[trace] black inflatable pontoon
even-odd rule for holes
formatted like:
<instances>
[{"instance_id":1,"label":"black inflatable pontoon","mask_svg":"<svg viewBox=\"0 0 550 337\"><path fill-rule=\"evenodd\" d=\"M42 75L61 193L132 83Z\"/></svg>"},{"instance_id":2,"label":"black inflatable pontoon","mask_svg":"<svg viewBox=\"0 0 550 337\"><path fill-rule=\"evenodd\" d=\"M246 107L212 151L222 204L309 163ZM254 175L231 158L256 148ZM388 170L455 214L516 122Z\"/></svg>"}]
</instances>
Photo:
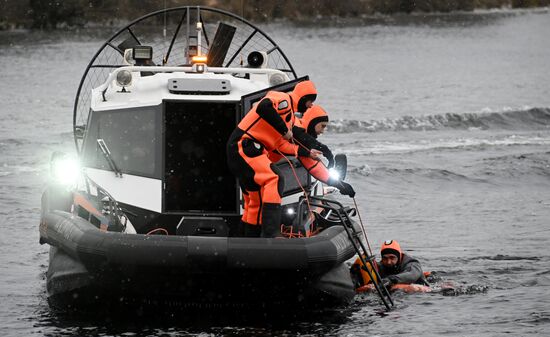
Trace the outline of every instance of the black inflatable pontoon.
<instances>
[{"instance_id":1,"label":"black inflatable pontoon","mask_svg":"<svg viewBox=\"0 0 550 337\"><path fill-rule=\"evenodd\" d=\"M50 295L73 298L74 294L99 293L117 298L121 296L134 297L169 298L187 303L207 303L224 304L248 302L266 304L286 302L293 303L304 301L325 302L324 305L349 302L354 295L355 291L344 262L355 254L346 232L342 226L334 226L311 238L279 239L224 237L148 235L103 232L86 220L66 212L54 211L46 215L40 228L41 241L52 245L47 287Z\"/></svg>"}]
</instances>

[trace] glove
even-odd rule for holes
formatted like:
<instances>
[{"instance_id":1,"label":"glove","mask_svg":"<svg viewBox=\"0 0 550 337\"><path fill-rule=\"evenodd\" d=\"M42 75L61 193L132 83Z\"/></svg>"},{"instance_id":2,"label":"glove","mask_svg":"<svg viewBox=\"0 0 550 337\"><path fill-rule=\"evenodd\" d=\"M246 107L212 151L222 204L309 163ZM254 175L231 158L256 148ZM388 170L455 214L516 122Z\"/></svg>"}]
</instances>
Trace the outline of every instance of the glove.
<instances>
[{"instance_id":1,"label":"glove","mask_svg":"<svg viewBox=\"0 0 550 337\"><path fill-rule=\"evenodd\" d=\"M330 187L331 186L338 188L341 194L346 195L347 195L353 198L355 196L355 192L351 185L343 181L341 181L331 178L330 177L327 183Z\"/></svg>"},{"instance_id":2,"label":"glove","mask_svg":"<svg viewBox=\"0 0 550 337\"><path fill-rule=\"evenodd\" d=\"M340 183L339 186L334 186L338 188L341 194L346 195L352 198L355 196L355 192L352 186L349 184L343 181L338 182Z\"/></svg>"},{"instance_id":3,"label":"glove","mask_svg":"<svg viewBox=\"0 0 550 337\"><path fill-rule=\"evenodd\" d=\"M328 146L325 145L321 143L318 143L317 148L318 149L322 152L324 157L327 158L328 162L327 168L330 168L334 166L334 157Z\"/></svg>"},{"instance_id":4,"label":"glove","mask_svg":"<svg viewBox=\"0 0 550 337\"><path fill-rule=\"evenodd\" d=\"M283 138L287 140L291 140L293 138L293 134L292 130L288 130L283 136Z\"/></svg>"},{"instance_id":5,"label":"glove","mask_svg":"<svg viewBox=\"0 0 550 337\"><path fill-rule=\"evenodd\" d=\"M310 152L309 157L314 159L316 160L320 160L320 155L323 153L318 150L314 149L313 148Z\"/></svg>"},{"instance_id":6,"label":"glove","mask_svg":"<svg viewBox=\"0 0 550 337\"><path fill-rule=\"evenodd\" d=\"M394 283L394 281L390 278L382 278L380 283L387 289L389 290L389 289Z\"/></svg>"}]
</instances>

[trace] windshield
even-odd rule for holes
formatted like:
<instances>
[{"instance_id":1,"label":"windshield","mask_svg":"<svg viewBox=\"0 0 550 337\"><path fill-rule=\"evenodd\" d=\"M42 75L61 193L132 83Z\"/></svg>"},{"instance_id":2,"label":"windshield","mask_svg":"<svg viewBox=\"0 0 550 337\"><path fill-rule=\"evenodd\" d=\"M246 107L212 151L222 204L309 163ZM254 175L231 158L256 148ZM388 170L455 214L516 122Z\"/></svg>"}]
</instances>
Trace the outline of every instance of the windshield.
<instances>
[{"instance_id":1,"label":"windshield","mask_svg":"<svg viewBox=\"0 0 550 337\"><path fill-rule=\"evenodd\" d=\"M161 179L161 145L160 136L161 105L157 106L105 111L92 111L90 126L86 135L83 157L85 166L107 170L112 170L96 141L101 138L110 152L113 160L123 173Z\"/></svg>"}]
</instances>

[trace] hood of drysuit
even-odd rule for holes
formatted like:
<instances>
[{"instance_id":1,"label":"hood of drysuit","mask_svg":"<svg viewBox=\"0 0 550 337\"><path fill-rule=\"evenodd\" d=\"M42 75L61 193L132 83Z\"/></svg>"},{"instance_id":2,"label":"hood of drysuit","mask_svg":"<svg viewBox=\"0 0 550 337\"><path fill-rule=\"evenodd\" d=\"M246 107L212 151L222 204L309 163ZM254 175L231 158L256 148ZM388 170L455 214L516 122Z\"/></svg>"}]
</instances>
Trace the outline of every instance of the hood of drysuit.
<instances>
[{"instance_id":1,"label":"hood of drysuit","mask_svg":"<svg viewBox=\"0 0 550 337\"><path fill-rule=\"evenodd\" d=\"M291 103L292 99L289 96L289 94L281 92L275 91L269 91L265 97L270 99L273 107L279 115L285 122L290 129L294 123L295 117L293 113L292 114Z\"/></svg>"},{"instance_id":2,"label":"hood of drysuit","mask_svg":"<svg viewBox=\"0 0 550 337\"><path fill-rule=\"evenodd\" d=\"M305 129L307 133L317 139L317 135L315 131L315 127L318 123L325 122L329 121L328 115L325 110L321 107L317 105L313 105L312 107L306 110L301 119L301 126Z\"/></svg>"},{"instance_id":3,"label":"hood of drysuit","mask_svg":"<svg viewBox=\"0 0 550 337\"><path fill-rule=\"evenodd\" d=\"M394 240L387 240L382 244L381 251L381 256L385 255L386 254L392 254L397 256L398 258L398 264L401 262L403 253L402 252L401 248L398 242Z\"/></svg>"},{"instance_id":4,"label":"hood of drysuit","mask_svg":"<svg viewBox=\"0 0 550 337\"><path fill-rule=\"evenodd\" d=\"M295 112L299 112L304 113L307 108L305 104L308 100L315 101L317 95L317 91L312 81L307 80L301 82L296 85L294 89L290 94L292 101L292 107Z\"/></svg>"}]
</instances>

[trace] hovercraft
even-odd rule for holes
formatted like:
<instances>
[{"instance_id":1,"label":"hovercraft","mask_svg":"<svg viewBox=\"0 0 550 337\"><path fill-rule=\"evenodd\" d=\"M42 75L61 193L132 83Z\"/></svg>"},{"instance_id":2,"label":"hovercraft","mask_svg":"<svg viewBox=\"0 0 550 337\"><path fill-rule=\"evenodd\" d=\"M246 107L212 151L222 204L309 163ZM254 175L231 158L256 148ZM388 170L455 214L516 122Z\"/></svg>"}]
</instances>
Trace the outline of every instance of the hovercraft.
<instances>
[{"instance_id":1,"label":"hovercraft","mask_svg":"<svg viewBox=\"0 0 550 337\"><path fill-rule=\"evenodd\" d=\"M285 179L283 206L283 231L289 238L246 238L239 227L242 199L238 182L229 171L225 159L225 142L240 120L269 90L290 91L307 76L299 78L282 50L270 37L249 22L228 12L206 7L178 7L149 14L127 25L108 39L93 57L83 75L75 100L73 126L79 165L75 175L67 155L54 152L51 163L53 180L43 193L39 243L50 245L47 290L49 299L56 301L144 299L148 301L166 300L172 303L216 305L241 303L272 304L320 303L324 306L347 303L354 297L355 289L345 262L354 256L363 239L354 217L355 210L344 206L326 194L333 191L312 178L297 160L277 163ZM345 176L345 157L339 156L340 175Z\"/></svg>"}]
</instances>

